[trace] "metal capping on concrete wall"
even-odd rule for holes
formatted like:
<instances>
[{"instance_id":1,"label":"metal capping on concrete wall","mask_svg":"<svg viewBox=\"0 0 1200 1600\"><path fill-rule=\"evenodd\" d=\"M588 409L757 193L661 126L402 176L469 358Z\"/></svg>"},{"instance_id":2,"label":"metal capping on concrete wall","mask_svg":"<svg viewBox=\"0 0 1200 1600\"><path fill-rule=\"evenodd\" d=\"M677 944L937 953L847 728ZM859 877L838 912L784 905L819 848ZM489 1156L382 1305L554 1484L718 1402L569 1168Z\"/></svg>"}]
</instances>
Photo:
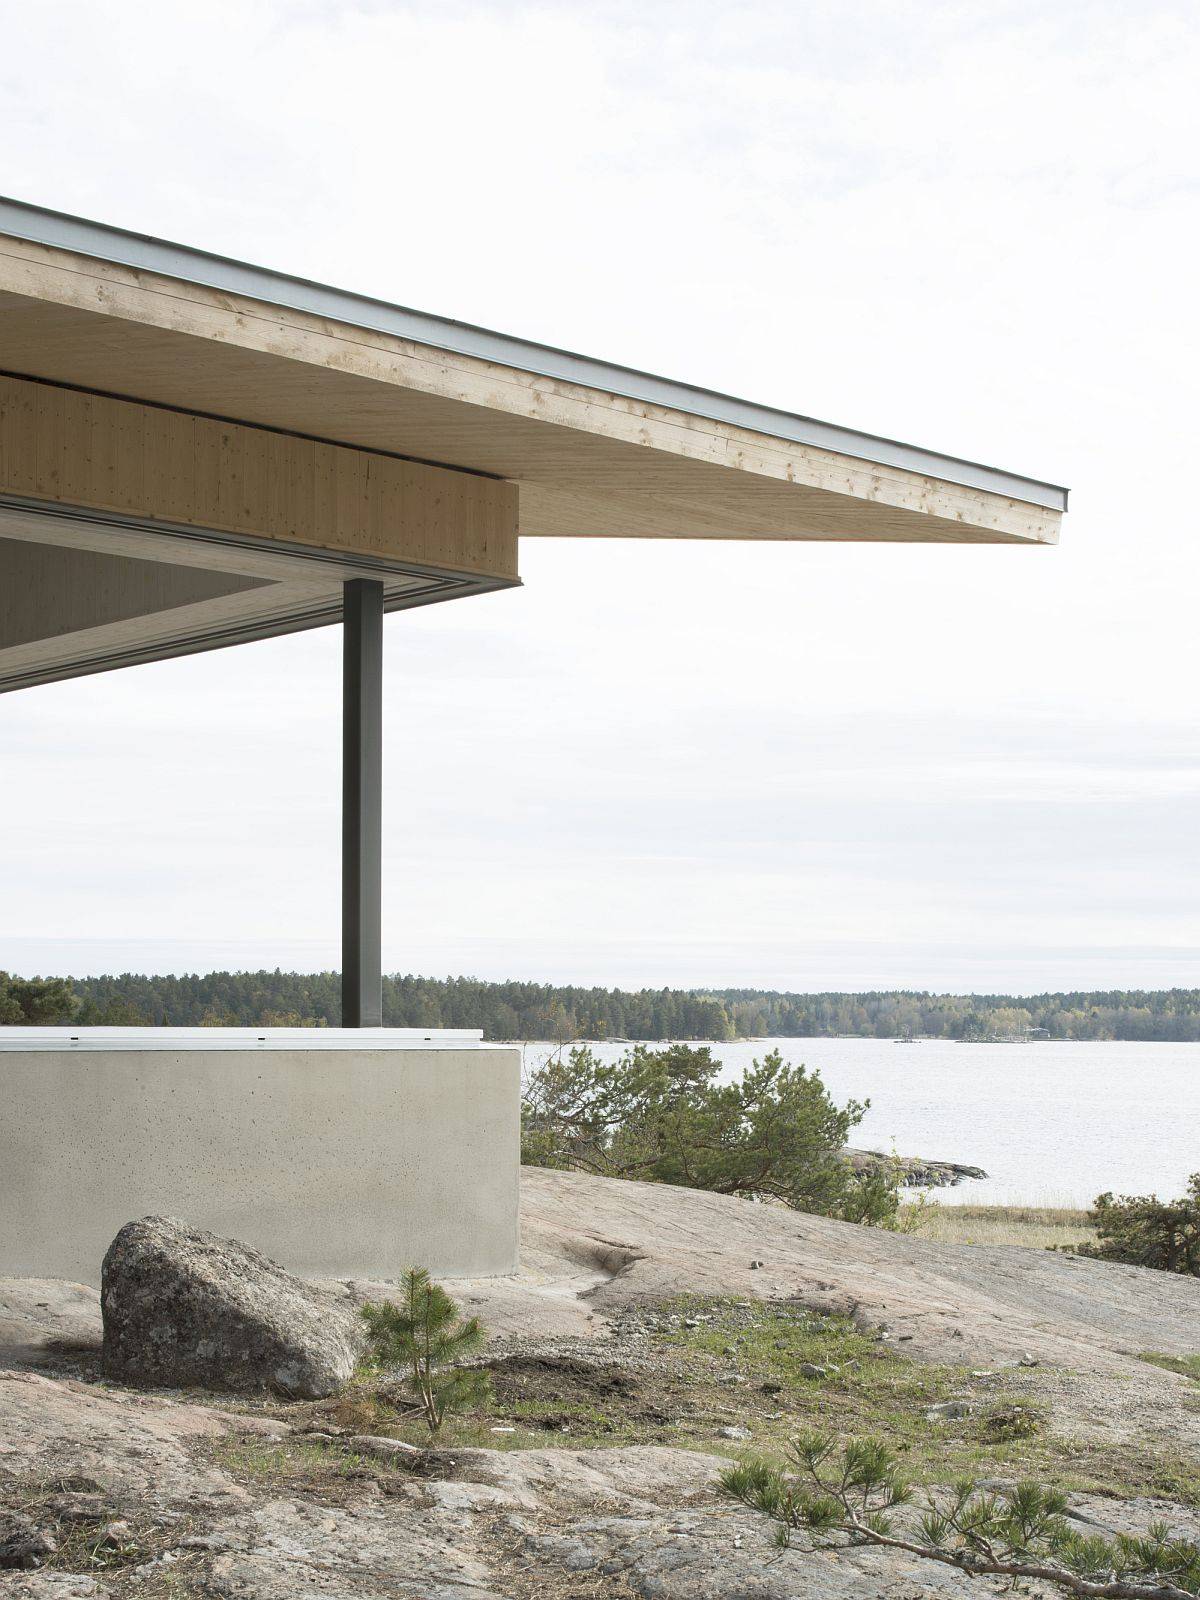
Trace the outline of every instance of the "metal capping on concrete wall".
<instances>
[{"instance_id":1,"label":"metal capping on concrete wall","mask_svg":"<svg viewBox=\"0 0 1200 1600\"><path fill-rule=\"evenodd\" d=\"M763 405L462 322L425 313L360 294L11 199L0 196L0 233L169 277L235 293L250 299L390 334L432 347L497 363L556 380L583 385L634 400L662 406L773 436L1065 512L1069 494L1065 487Z\"/></svg>"},{"instance_id":2,"label":"metal capping on concrete wall","mask_svg":"<svg viewBox=\"0 0 1200 1600\"><path fill-rule=\"evenodd\" d=\"M68 1026L0 1027L0 1051L69 1051L114 1050L124 1051L231 1050L477 1050L482 1048L482 1029L328 1028L281 1027L269 1028L231 1027L101 1026L73 1028Z\"/></svg>"}]
</instances>

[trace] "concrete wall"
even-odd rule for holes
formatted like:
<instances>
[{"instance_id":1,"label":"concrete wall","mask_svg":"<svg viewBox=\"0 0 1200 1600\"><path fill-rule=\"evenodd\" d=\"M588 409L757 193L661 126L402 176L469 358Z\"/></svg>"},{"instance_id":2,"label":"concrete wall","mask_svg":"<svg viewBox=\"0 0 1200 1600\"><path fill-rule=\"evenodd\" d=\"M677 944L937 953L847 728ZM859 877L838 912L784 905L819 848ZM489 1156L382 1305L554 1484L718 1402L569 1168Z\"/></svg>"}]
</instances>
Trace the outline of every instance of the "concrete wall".
<instances>
[{"instance_id":1,"label":"concrete wall","mask_svg":"<svg viewBox=\"0 0 1200 1600\"><path fill-rule=\"evenodd\" d=\"M313 1276L393 1278L411 1263L451 1276L501 1274L514 1270L518 1260L519 1051L511 1047L455 1050L48 1050L0 1052L0 1275L59 1277L98 1285L103 1252L123 1223L147 1214L172 1214L218 1234L243 1239L297 1273Z\"/></svg>"}]
</instances>

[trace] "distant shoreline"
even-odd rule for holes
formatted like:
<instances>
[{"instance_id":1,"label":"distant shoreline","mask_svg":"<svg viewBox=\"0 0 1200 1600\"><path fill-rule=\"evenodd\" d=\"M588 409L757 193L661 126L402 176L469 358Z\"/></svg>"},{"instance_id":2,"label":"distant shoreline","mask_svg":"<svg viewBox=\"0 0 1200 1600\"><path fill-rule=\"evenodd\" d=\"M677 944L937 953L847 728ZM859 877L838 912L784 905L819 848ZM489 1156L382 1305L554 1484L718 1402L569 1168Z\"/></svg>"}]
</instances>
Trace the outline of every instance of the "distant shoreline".
<instances>
[{"instance_id":1,"label":"distant shoreline","mask_svg":"<svg viewBox=\"0 0 1200 1600\"><path fill-rule=\"evenodd\" d=\"M491 1041L594 1038L650 1043L674 1039L718 1043L765 1038L841 1038L944 1040L965 1043L1046 1041L1200 1043L1200 989L1056 991L1030 995L937 993L917 990L863 991L786 991L746 987L624 988L390 973L383 979L383 1022L392 1027L479 1027ZM340 1022L340 976L335 972L261 971L174 975L125 974L66 979L71 1014L51 1020L90 1025L337 1026Z\"/></svg>"}]
</instances>

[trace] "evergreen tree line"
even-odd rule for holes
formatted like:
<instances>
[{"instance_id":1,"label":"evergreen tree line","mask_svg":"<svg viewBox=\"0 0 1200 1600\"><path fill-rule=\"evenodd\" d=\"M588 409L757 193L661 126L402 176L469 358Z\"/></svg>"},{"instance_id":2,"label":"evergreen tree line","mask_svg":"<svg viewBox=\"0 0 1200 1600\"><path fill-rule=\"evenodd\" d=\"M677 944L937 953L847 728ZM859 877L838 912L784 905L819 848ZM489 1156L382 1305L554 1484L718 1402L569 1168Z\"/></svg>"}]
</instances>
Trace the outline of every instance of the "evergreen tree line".
<instances>
[{"instance_id":1,"label":"evergreen tree line","mask_svg":"<svg viewBox=\"0 0 1200 1600\"><path fill-rule=\"evenodd\" d=\"M387 1027L480 1027L489 1039L725 1040L737 1037L855 1036L944 1038L970 1040L1027 1035L1080 1040L1200 1041L1200 990L1071 992L1022 997L1003 995L943 995L913 991L808 994L746 989L610 989L393 974L383 978L383 1015ZM335 972L303 974L276 971L159 976L124 975L51 981L34 1007L32 981L0 977L0 1021L73 1021L79 1024L297 1026L337 1025L340 1020L339 977Z\"/></svg>"}]
</instances>

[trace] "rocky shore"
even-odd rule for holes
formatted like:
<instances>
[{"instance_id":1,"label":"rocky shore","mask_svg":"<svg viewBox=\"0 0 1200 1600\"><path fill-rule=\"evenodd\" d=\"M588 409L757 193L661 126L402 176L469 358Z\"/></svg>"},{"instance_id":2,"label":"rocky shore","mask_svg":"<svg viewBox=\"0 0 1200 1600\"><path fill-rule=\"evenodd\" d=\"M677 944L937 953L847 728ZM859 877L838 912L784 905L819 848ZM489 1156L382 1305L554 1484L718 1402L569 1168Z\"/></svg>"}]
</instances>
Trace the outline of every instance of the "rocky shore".
<instances>
[{"instance_id":1,"label":"rocky shore","mask_svg":"<svg viewBox=\"0 0 1200 1600\"><path fill-rule=\"evenodd\" d=\"M894 1169L900 1173L902 1186L920 1189L955 1186L967 1180L987 1178L988 1174L981 1168L958 1163L911 1157L900 1157L877 1151L864 1150L847 1147L843 1153L857 1171L863 1172L882 1167Z\"/></svg>"}]
</instances>

